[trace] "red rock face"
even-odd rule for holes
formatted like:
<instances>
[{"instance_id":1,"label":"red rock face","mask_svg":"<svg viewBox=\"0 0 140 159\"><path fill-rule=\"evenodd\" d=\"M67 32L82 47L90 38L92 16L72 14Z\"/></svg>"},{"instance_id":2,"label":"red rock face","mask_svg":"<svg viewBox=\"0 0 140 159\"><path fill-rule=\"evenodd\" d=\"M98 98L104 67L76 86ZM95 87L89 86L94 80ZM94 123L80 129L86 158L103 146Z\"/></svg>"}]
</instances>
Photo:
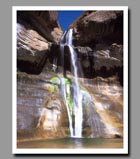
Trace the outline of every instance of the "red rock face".
<instances>
[{"instance_id":1,"label":"red rock face","mask_svg":"<svg viewBox=\"0 0 140 159\"><path fill-rule=\"evenodd\" d=\"M98 76L105 78L117 75L119 80L121 84L123 84L122 80L123 72L123 13L120 11L86 11L72 24L69 27L74 29L74 33L73 42L80 61L82 66L83 70L84 77L90 78L94 78Z\"/></svg>"},{"instance_id":2,"label":"red rock face","mask_svg":"<svg viewBox=\"0 0 140 159\"><path fill-rule=\"evenodd\" d=\"M59 24L57 20L57 12L55 11L20 11L16 14L18 14L17 19L17 23L23 24L27 29L32 28L36 31L42 36L49 41L52 42L58 43L60 39L63 32L62 31L60 28ZM55 34L54 35L51 33L55 32Z\"/></svg>"},{"instance_id":3,"label":"red rock face","mask_svg":"<svg viewBox=\"0 0 140 159\"><path fill-rule=\"evenodd\" d=\"M84 107L84 116L83 127L84 133L88 134L89 129L88 131L89 128L91 132L90 135L92 137L105 137L103 138L110 137L115 137L115 135L118 135L118 137L122 137L123 135L123 89L121 85L117 81L116 77L109 78L105 78L97 77L98 78L90 79L84 79L83 84L84 87L89 91L91 96L92 96L93 102L90 106L89 101L91 101L87 98L84 99L88 101L86 101Z\"/></svg>"},{"instance_id":4,"label":"red rock face","mask_svg":"<svg viewBox=\"0 0 140 159\"><path fill-rule=\"evenodd\" d=\"M66 108L58 91L52 92L50 88L51 88L50 78L54 76L50 73L47 73L45 69L44 69L40 75L33 75L21 72L17 72L17 124L17 128L18 140L28 140L32 139L49 138L65 137L68 135L66 132L68 125L67 113Z\"/></svg>"},{"instance_id":5,"label":"red rock face","mask_svg":"<svg viewBox=\"0 0 140 159\"><path fill-rule=\"evenodd\" d=\"M55 11L44 11L46 12L38 11L18 11L17 14L17 57L18 61L17 62L19 71L20 70L29 73L38 74L41 72L46 60L49 55L52 42L55 43L59 43L61 37L63 32L62 31L59 26L59 24L57 21L57 12Z\"/></svg>"},{"instance_id":6,"label":"red rock face","mask_svg":"<svg viewBox=\"0 0 140 159\"><path fill-rule=\"evenodd\" d=\"M107 43L113 42L117 42L122 43L123 37L123 15L121 11L120 12L116 11L95 11L93 12L86 12L77 19L74 23L69 26L72 27L73 27L75 32L75 40L74 38L75 45L79 45L83 46L90 45L94 45L91 43L99 43L104 41Z\"/></svg>"}]
</instances>

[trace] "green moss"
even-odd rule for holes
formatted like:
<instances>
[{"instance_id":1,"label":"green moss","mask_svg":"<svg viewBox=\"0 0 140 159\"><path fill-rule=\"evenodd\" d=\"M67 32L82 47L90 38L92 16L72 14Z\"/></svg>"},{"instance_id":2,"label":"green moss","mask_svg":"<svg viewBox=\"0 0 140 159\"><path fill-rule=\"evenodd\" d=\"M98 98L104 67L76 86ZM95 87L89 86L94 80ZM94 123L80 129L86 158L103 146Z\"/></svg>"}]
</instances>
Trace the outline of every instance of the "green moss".
<instances>
[{"instance_id":1,"label":"green moss","mask_svg":"<svg viewBox=\"0 0 140 159\"><path fill-rule=\"evenodd\" d=\"M68 127L65 131L65 134L69 136L70 134L70 129Z\"/></svg>"},{"instance_id":2,"label":"green moss","mask_svg":"<svg viewBox=\"0 0 140 159\"><path fill-rule=\"evenodd\" d=\"M52 82L54 84L59 84L60 86L60 79L58 77L54 77L52 78L51 78L50 82Z\"/></svg>"},{"instance_id":3,"label":"green moss","mask_svg":"<svg viewBox=\"0 0 140 159\"><path fill-rule=\"evenodd\" d=\"M66 88L66 98L70 112L71 112L72 115L74 111L73 108L73 104L71 94L71 90L70 89L71 83L69 79L67 78L62 77L64 80ZM53 92L57 91L58 87L59 89L61 84L61 79L58 77L54 77L50 79L51 85L50 87L51 91L52 92Z\"/></svg>"}]
</instances>

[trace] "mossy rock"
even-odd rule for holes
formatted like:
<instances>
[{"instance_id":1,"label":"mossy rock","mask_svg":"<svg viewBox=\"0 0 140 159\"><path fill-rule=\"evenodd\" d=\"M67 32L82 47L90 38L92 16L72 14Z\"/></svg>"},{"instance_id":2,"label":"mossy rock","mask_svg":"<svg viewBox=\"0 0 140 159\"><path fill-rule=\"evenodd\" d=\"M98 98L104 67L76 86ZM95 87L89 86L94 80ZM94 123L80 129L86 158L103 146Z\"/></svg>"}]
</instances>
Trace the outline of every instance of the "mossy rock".
<instances>
[{"instance_id":1,"label":"mossy rock","mask_svg":"<svg viewBox=\"0 0 140 159\"><path fill-rule=\"evenodd\" d=\"M68 137L70 134L70 129L68 128L65 129L65 133Z\"/></svg>"}]
</instances>

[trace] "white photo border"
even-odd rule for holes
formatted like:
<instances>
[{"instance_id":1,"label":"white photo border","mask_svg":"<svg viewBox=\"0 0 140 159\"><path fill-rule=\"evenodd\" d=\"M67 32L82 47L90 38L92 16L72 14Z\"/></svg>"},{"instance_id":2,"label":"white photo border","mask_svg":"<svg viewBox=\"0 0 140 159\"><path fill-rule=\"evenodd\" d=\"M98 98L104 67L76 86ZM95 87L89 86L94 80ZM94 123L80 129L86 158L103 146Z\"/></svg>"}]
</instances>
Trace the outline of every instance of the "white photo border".
<instances>
[{"instance_id":1,"label":"white photo border","mask_svg":"<svg viewBox=\"0 0 140 159\"><path fill-rule=\"evenodd\" d=\"M128 6L94 6L96 7L88 6L13 6L12 9L12 153L15 154L128 154ZM18 149L17 146L17 122L16 124L17 118L17 82L16 69L17 64L16 39L16 31L17 15L17 11L21 11L24 10L42 10L46 11L55 10L69 10L74 11L83 10L116 10L123 11L124 18L123 21L123 51L123 84L124 82L123 91L123 114L124 112L123 121L123 148L116 149L112 148L108 149L104 148L105 149L93 149L95 148L89 149L38 149L24 149L22 148Z\"/></svg>"}]
</instances>

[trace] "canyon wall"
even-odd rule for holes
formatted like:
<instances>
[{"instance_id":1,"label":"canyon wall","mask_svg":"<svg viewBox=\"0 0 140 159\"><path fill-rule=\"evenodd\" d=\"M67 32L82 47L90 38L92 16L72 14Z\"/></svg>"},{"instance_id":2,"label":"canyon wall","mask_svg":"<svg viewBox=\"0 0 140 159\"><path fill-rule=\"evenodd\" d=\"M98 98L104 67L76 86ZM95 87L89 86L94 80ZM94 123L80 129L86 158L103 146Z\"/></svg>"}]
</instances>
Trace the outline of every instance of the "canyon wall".
<instances>
[{"instance_id":1,"label":"canyon wall","mask_svg":"<svg viewBox=\"0 0 140 159\"><path fill-rule=\"evenodd\" d=\"M63 33L57 19L57 11L18 11L17 18L17 123L18 139L52 138L69 136L68 119L66 106L60 94L60 86L59 79L62 74L62 65L60 54L61 54L60 45L60 40ZM120 11L86 11L74 22L68 27L73 29L74 32L73 37L73 47L77 54L79 66L83 71L81 74L79 71L79 80L82 92L83 92L83 105L84 109L83 118L83 137L123 137L123 13ZM71 71L70 51L66 45L64 51L64 73L66 77L72 76Z\"/></svg>"},{"instance_id":2,"label":"canyon wall","mask_svg":"<svg viewBox=\"0 0 140 159\"><path fill-rule=\"evenodd\" d=\"M53 44L58 44L63 33L58 22L57 17L57 12L55 11L18 11L17 14L17 66L20 71L22 71L33 74L40 74L45 64L46 60L49 56L50 51L52 43Z\"/></svg>"},{"instance_id":3,"label":"canyon wall","mask_svg":"<svg viewBox=\"0 0 140 159\"><path fill-rule=\"evenodd\" d=\"M84 74L85 77L92 78L99 76L104 78L116 75L118 76L121 83L122 85L123 83L122 78L123 74L123 12L119 11L86 11L72 24L69 27L74 29L74 37L73 41L75 48L78 54L79 60L81 61L82 67Z\"/></svg>"}]
</instances>

